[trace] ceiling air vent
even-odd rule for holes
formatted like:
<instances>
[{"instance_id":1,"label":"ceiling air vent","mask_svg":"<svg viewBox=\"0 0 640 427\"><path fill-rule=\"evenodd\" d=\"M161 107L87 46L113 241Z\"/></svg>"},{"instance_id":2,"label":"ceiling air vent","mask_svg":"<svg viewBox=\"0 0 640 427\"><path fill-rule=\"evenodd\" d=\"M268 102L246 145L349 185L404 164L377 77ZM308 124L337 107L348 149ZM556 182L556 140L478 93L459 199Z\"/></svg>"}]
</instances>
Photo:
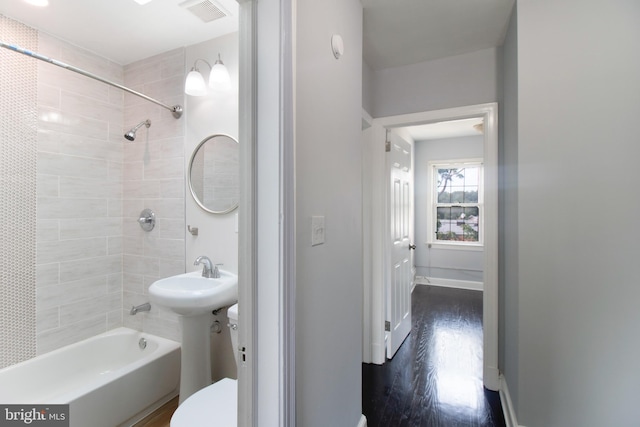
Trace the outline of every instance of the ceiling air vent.
<instances>
[{"instance_id":1,"label":"ceiling air vent","mask_svg":"<svg viewBox=\"0 0 640 427\"><path fill-rule=\"evenodd\" d=\"M222 6L210 0L186 0L178 5L188 10L201 20L206 23L228 16L229 14Z\"/></svg>"}]
</instances>

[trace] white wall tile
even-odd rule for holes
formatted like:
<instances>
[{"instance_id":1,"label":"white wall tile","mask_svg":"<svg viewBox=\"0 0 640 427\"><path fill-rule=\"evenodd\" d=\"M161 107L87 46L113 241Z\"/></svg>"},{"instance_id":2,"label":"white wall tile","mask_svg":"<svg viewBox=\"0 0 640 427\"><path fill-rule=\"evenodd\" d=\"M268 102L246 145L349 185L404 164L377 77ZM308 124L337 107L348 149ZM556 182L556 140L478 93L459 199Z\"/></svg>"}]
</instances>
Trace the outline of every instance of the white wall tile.
<instances>
[{"instance_id":1,"label":"white wall tile","mask_svg":"<svg viewBox=\"0 0 640 427\"><path fill-rule=\"evenodd\" d=\"M160 179L146 179L144 180L129 181L124 188L123 194L123 198L128 199L139 199L160 198Z\"/></svg>"},{"instance_id":2,"label":"white wall tile","mask_svg":"<svg viewBox=\"0 0 640 427\"><path fill-rule=\"evenodd\" d=\"M102 333L106 331L106 315L100 315L85 319L80 322L57 328L37 334L37 354L43 354L56 349L90 337Z\"/></svg>"},{"instance_id":3,"label":"white wall tile","mask_svg":"<svg viewBox=\"0 0 640 427\"><path fill-rule=\"evenodd\" d=\"M105 277L94 277L92 278L50 286L37 287L36 298L38 309L50 308L80 301L97 296L106 294L106 281Z\"/></svg>"},{"instance_id":4,"label":"white wall tile","mask_svg":"<svg viewBox=\"0 0 640 427\"><path fill-rule=\"evenodd\" d=\"M176 158L161 158L156 161L144 166L144 179L148 180L165 178L166 179L180 179L184 177L184 165L181 157L176 162Z\"/></svg>"},{"instance_id":5,"label":"white wall tile","mask_svg":"<svg viewBox=\"0 0 640 427\"><path fill-rule=\"evenodd\" d=\"M127 314L130 305L148 301L147 287L159 278L184 272L184 120L176 120L165 110L125 94L124 99L124 124L132 126L147 118L152 121L151 127L142 129L133 143L124 145L123 166L123 262L125 299L123 323L162 336L175 339L179 328L175 314L164 317L157 315L163 311L160 307L153 307L151 313L141 313L133 317ZM173 51L125 66L125 81L128 86L162 100L169 105L184 104L183 84L184 78L184 48ZM148 233L141 230L137 222L140 211L145 208L152 209L156 215L156 228Z\"/></svg>"},{"instance_id":6,"label":"white wall tile","mask_svg":"<svg viewBox=\"0 0 640 427\"><path fill-rule=\"evenodd\" d=\"M108 275L106 279L107 281L107 293L122 292L123 275L120 271L116 273L112 273Z\"/></svg>"},{"instance_id":7,"label":"white wall tile","mask_svg":"<svg viewBox=\"0 0 640 427\"><path fill-rule=\"evenodd\" d=\"M41 105L38 109L39 124L38 125L41 129L95 138L108 139L109 135L109 130L108 123L102 120L90 118L61 110L52 109Z\"/></svg>"},{"instance_id":8,"label":"white wall tile","mask_svg":"<svg viewBox=\"0 0 640 427\"><path fill-rule=\"evenodd\" d=\"M37 190L36 193L38 197L59 197L59 177L54 175L47 175L38 173L36 180L36 186Z\"/></svg>"},{"instance_id":9,"label":"white wall tile","mask_svg":"<svg viewBox=\"0 0 640 427\"><path fill-rule=\"evenodd\" d=\"M37 241L55 241L59 239L59 220L37 220L36 230L37 228L36 237Z\"/></svg>"},{"instance_id":10,"label":"white wall tile","mask_svg":"<svg viewBox=\"0 0 640 427\"><path fill-rule=\"evenodd\" d=\"M105 277L113 272L122 270L122 258L120 254L116 255L103 256L92 258L85 258L81 260L76 260L65 262L60 262L60 283L82 280L98 276Z\"/></svg>"},{"instance_id":11,"label":"white wall tile","mask_svg":"<svg viewBox=\"0 0 640 427\"><path fill-rule=\"evenodd\" d=\"M37 243L37 258L39 263L61 262L68 261L78 261L107 255L107 239L103 237L96 238L78 239L50 242L48 241Z\"/></svg>"},{"instance_id":12,"label":"white wall tile","mask_svg":"<svg viewBox=\"0 0 640 427\"><path fill-rule=\"evenodd\" d=\"M61 326L80 322L84 319L92 317L97 313L110 312L118 310L122 307L122 293L113 293L86 299L82 301L63 305L59 307L60 323Z\"/></svg>"},{"instance_id":13,"label":"white wall tile","mask_svg":"<svg viewBox=\"0 0 640 427\"><path fill-rule=\"evenodd\" d=\"M120 306L118 309L107 313L107 330L110 330L119 327L123 326L123 310Z\"/></svg>"},{"instance_id":14,"label":"white wall tile","mask_svg":"<svg viewBox=\"0 0 640 427\"><path fill-rule=\"evenodd\" d=\"M60 264L56 262L48 264L42 264L40 263L36 265L36 284L38 287L42 286L46 286L57 285L59 282L59 274Z\"/></svg>"},{"instance_id":15,"label":"white wall tile","mask_svg":"<svg viewBox=\"0 0 640 427\"><path fill-rule=\"evenodd\" d=\"M59 308L58 306L39 310L36 311L36 333L39 333L53 329L58 328L60 324L59 321Z\"/></svg>"},{"instance_id":16,"label":"white wall tile","mask_svg":"<svg viewBox=\"0 0 640 427\"><path fill-rule=\"evenodd\" d=\"M143 274L127 273L123 273L123 292L127 293L139 295L143 295L145 290L145 283Z\"/></svg>"},{"instance_id":17,"label":"white wall tile","mask_svg":"<svg viewBox=\"0 0 640 427\"><path fill-rule=\"evenodd\" d=\"M160 182L161 189L160 190L160 198L185 198L185 182L183 177L178 179L162 179Z\"/></svg>"},{"instance_id":18,"label":"white wall tile","mask_svg":"<svg viewBox=\"0 0 640 427\"><path fill-rule=\"evenodd\" d=\"M37 202L38 210L37 215L39 219L83 218L91 217L97 213L103 214L107 212L107 199L64 199L48 197L38 197Z\"/></svg>"},{"instance_id":19,"label":"white wall tile","mask_svg":"<svg viewBox=\"0 0 640 427\"><path fill-rule=\"evenodd\" d=\"M103 179L107 177L108 165L106 161L92 158L44 152L38 152L38 172L42 174L57 175L69 177L75 177L99 179Z\"/></svg>"},{"instance_id":20,"label":"white wall tile","mask_svg":"<svg viewBox=\"0 0 640 427\"><path fill-rule=\"evenodd\" d=\"M118 236L116 237L108 237L107 247L108 253L108 255L122 255L123 249L123 238L122 236ZM122 228L120 224L120 226L120 231ZM121 220L120 223L121 225Z\"/></svg>"},{"instance_id":21,"label":"white wall tile","mask_svg":"<svg viewBox=\"0 0 640 427\"><path fill-rule=\"evenodd\" d=\"M59 219L60 240L102 237L117 236L121 235L121 218L113 217L104 218L105 212L100 212L101 217L91 218Z\"/></svg>"},{"instance_id":22,"label":"white wall tile","mask_svg":"<svg viewBox=\"0 0 640 427\"><path fill-rule=\"evenodd\" d=\"M158 277L159 271L160 259L149 257L129 254L125 254L123 261L123 269L124 273L128 273Z\"/></svg>"},{"instance_id":23,"label":"white wall tile","mask_svg":"<svg viewBox=\"0 0 640 427\"><path fill-rule=\"evenodd\" d=\"M184 241L184 237L186 228L184 219L178 219L164 218L157 225L159 234L159 238L164 239L176 239Z\"/></svg>"},{"instance_id":24,"label":"white wall tile","mask_svg":"<svg viewBox=\"0 0 640 427\"><path fill-rule=\"evenodd\" d=\"M61 92L59 88L43 84L38 84L38 104L44 106L50 107L54 109L60 109L60 92Z\"/></svg>"}]
</instances>

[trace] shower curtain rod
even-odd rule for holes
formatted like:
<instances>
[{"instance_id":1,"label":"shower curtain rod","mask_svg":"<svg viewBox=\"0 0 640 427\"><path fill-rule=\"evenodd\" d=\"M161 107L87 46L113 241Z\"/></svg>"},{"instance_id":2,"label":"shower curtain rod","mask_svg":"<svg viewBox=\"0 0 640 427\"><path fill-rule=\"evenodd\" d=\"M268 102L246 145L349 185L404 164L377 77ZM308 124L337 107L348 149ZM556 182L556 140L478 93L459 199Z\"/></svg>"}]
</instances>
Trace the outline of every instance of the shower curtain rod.
<instances>
[{"instance_id":1,"label":"shower curtain rod","mask_svg":"<svg viewBox=\"0 0 640 427\"><path fill-rule=\"evenodd\" d=\"M8 49L60 67L99 81L120 89L149 101L171 111L173 116L177 119L181 117L183 110L182 106L179 105L169 106L146 95L126 87L117 83L112 82L108 80L81 69L45 56L14 45L11 45L0 41L0 47Z\"/></svg>"}]
</instances>

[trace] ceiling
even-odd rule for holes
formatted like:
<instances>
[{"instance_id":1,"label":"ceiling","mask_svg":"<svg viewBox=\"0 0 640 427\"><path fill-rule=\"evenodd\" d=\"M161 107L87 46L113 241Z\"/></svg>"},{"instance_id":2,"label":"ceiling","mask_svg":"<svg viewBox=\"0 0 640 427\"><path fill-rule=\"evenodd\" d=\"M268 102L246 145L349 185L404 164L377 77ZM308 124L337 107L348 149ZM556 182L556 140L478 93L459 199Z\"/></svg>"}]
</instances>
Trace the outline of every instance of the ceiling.
<instances>
[{"instance_id":1,"label":"ceiling","mask_svg":"<svg viewBox=\"0 0 640 427\"><path fill-rule=\"evenodd\" d=\"M51 0L47 8L34 7L21 0L0 0L0 13L107 58L119 64L125 65L173 49L206 41L238 30L238 0L153 0L142 6L131 0ZM502 45L514 0L361 0L364 8L363 59L374 70L403 66ZM480 119L471 119L475 122L459 121L413 126L407 129L415 141L479 134L473 127ZM221 11L227 15L209 22L203 22L201 16L212 11Z\"/></svg>"},{"instance_id":2,"label":"ceiling","mask_svg":"<svg viewBox=\"0 0 640 427\"><path fill-rule=\"evenodd\" d=\"M1 0L0 13L101 55L123 65L172 49L197 43L236 31L238 27L238 5L236 0L154 0L142 6L131 0L51 0L47 8L32 7L21 0ZM514 0L361 0L364 7L363 55L366 63L375 70L412 64L492 47L502 44ZM231 15L206 24L184 7L182 3L204 8L216 6Z\"/></svg>"},{"instance_id":3,"label":"ceiling","mask_svg":"<svg viewBox=\"0 0 640 427\"><path fill-rule=\"evenodd\" d=\"M404 127L402 129L409 134L415 142L438 139L472 136L478 136L482 135L482 131L473 126L483 125L483 117L475 118L455 120L446 121L434 123Z\"/></svg>"},{"instance_id":4,"label":"ceiling","mask_svg":"<svg viewBox=\"0 0 640 427\"><path fill-rule=\"evenodd\" d=\"M414 64L430 60L472 52L501 45L504 40L514 0L362 0L364 15L363 57L369 66L375 70Z\"/></svg>"},{"instance_id":5,"label":"ceiling","mask_svg":"<svg viewBox=\"0 0 640 427\"><path fill-rule=\"evenodd\" d=\"M32 6L21 0L0 0L0 13L35 28L58 37L109 59L119 64L124 65L173 49L194 44L234 32L238 31L238 4L236 0L155 0L141 6L132 0L50 0L50 6L43 8ZM207 23L186 8L179 5L183 3L194 8L202 14L213 11L214 6L230 15Z\"/></svg>"}]
</instances>

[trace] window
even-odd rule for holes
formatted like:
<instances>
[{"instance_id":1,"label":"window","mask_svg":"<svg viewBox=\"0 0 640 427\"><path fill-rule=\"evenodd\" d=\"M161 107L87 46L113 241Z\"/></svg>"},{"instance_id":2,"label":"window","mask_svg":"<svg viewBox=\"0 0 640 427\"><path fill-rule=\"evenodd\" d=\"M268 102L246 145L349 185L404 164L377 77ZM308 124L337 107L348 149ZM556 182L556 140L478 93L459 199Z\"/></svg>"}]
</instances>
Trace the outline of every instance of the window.
<instances>
[{"instance_id":1,"label":"window","mask_svg":"<svg viewBox=\"0 0 640 427\"><path fill-rule=\"evenodd\" d=\"M430 243L441 243L463 245L481 245L483 240L483 228L482 224L483 216L483 168L481 159L439 162L431 164L432 174L432 211Z\"/></svg>"}]
</instances>

